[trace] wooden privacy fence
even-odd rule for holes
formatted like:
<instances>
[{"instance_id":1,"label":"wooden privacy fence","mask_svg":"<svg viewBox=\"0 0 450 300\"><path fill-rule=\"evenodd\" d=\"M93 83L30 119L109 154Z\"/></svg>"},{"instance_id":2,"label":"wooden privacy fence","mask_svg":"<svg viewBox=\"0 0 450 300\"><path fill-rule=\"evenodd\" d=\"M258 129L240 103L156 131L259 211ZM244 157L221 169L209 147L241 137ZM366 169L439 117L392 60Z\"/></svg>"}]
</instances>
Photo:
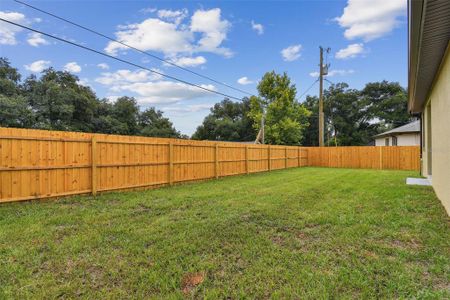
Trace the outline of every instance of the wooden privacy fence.
<instances>
[{"instance_id":1,"label":"wooden privacy fence","mask_svg":"<svg viewBox=\"0 0 450 300\"><path fill-rule=\"evenodd\" d=\"M419 147L311 147L277 146L155 138L40 130L0 128L0 202L7 202L90 193L96 194L97 192L172 184L179 182L201 180L233 175L267 171L287 168L309 166L358 168L419 170Z\"/></svg>"},{"instance_id":2,"label":"wooden privacy fence","mask_svg":"<svg viewBox=\"0 0 450 300\"><path fill-rule=\"evenodd\" d=\"M301 147L289 146L274 146L221 142L200 141L82 133L8 128L0 128L0 202L8 202L89 193L96 194L96 192L172 184L179 182L201 180L232 175L260 172L307 165L307 150Z\"/></svg>"},{"instance_id":3,"label":"wooden privacy fence","mask_svg":"<svg viewBox=\"0 0 450 300\"><path fill-rule=\"evenodd\" d=\"M386 169L403 170L420 170L420 147L418 146L357 146L347 146L345 147L308 147L308 166L314 166L344 168Z\"/></svg>"}]
</instances>

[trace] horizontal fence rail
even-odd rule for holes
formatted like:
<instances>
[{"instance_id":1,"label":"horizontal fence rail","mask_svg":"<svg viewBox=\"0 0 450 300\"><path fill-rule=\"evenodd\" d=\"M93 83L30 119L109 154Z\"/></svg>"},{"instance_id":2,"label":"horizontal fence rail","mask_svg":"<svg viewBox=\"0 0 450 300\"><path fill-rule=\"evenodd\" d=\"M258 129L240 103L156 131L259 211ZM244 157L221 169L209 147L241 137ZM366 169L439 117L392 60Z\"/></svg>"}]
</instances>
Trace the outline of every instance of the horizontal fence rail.
<instances>
[{"instance_id":1,"label":"horizontal fence rail","mask_svg":"<svg viewBox=\"0 0 450 300\"><path fill-rule=\"evenodd\" d=\"M158 138L26 129L0 128L0 202L8 202L91 193L95 195L98 192L139 188L147 188L184 182L210 179L233 175L254 173L286 168L310 166L361 168L398 169L419 170L419 147L345 147L327 148L265 145Z\"/></svg>"}]
</instances>

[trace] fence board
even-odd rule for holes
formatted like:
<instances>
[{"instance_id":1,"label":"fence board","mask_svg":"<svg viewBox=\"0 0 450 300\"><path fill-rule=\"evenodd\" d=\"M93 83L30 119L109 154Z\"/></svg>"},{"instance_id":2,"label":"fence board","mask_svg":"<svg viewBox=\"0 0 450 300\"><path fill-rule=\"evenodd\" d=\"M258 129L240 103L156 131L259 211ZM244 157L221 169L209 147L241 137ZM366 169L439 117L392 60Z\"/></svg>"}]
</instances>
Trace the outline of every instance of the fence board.
<instances>
[{"instance_id":1,"label":"fence board","mask_svg":"<svg viewBox=\"0 0 450 300\"><path fill-rule=\"evenodd\" d=\"M70 132L7 128L0 128L0 202L6 202L72 195L133 188L142 188L180 182L209 179L240 174L246 174L295 167L313 166L359 168L418 170L420 165L419 160L419 147L333 147L328 148L285 146L252 145L237 143L185 140Z\"/></svg>"}]
</instances>

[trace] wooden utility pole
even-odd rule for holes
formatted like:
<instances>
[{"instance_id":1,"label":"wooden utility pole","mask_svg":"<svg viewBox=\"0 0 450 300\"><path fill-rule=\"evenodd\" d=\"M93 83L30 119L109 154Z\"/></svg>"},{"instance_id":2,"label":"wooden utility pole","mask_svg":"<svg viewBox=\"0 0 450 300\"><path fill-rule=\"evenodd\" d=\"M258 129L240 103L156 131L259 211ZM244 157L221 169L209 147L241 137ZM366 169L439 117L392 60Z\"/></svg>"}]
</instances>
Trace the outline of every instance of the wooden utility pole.
<instances>
[{"instance_id":1,"label":"wooden utility pole","mask_svg":"<svg viewBox=\"0 0 450 300\"><path fill-rule=\"evenodd\" d=\"M323 59L323 50L324 50L320 45L320 62L319 79L320 83L319 100L319 147L323 147L324 145L324 122L323 103L323 77L328 74L328 70L329 64L324 64ZM330 47L325 50L328 54L330 51Z\"/></svg>"},{"instance_id":2,"label":"wooden utility pole","mask_svg":"<svg viewBox=\"0 0 450 300\"><path fill-rule=\"evenodd\" d=\"M264 111L264 107L263 109L261 121L261 144L265 144L265 122L264 117L265 119Z\"/></svg>"},{"instance_id":3,"label":"wooden utility pole","mask_svg":"<svg viewBox=\"0 0 450 300\"><path fill-rule=\"evenodd\" d=\"M323 53L323 49L320 45L320 62L319 79L320 83L319 100L319 147L323 147L324 145L324 124L323 103Z\"/></svg>"}]
</instances>

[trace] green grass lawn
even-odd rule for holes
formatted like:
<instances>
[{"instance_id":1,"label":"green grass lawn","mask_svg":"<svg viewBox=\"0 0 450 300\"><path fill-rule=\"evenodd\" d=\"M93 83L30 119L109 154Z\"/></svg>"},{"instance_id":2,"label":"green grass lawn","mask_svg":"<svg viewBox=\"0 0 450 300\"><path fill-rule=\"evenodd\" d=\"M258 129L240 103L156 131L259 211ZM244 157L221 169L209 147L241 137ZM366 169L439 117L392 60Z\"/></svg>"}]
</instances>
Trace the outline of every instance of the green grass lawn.
<instances>
[{"instance_id":1,"label":"green grass lawn","mask_svg":"<svg viewBox=\"0 0 450 300\"><path fill-rule=\"evenodd\" d=\"M87 298L92 299L129 298L319 298L450 298L450 236L449 219L431 187L405 186L406 176L417 176L416 172L309 168L299 168L183 185L157 190L103 194L97 197L75 197L54 201L19 203L0 205L0 298Z\"/></svg>"}]
</instances>

